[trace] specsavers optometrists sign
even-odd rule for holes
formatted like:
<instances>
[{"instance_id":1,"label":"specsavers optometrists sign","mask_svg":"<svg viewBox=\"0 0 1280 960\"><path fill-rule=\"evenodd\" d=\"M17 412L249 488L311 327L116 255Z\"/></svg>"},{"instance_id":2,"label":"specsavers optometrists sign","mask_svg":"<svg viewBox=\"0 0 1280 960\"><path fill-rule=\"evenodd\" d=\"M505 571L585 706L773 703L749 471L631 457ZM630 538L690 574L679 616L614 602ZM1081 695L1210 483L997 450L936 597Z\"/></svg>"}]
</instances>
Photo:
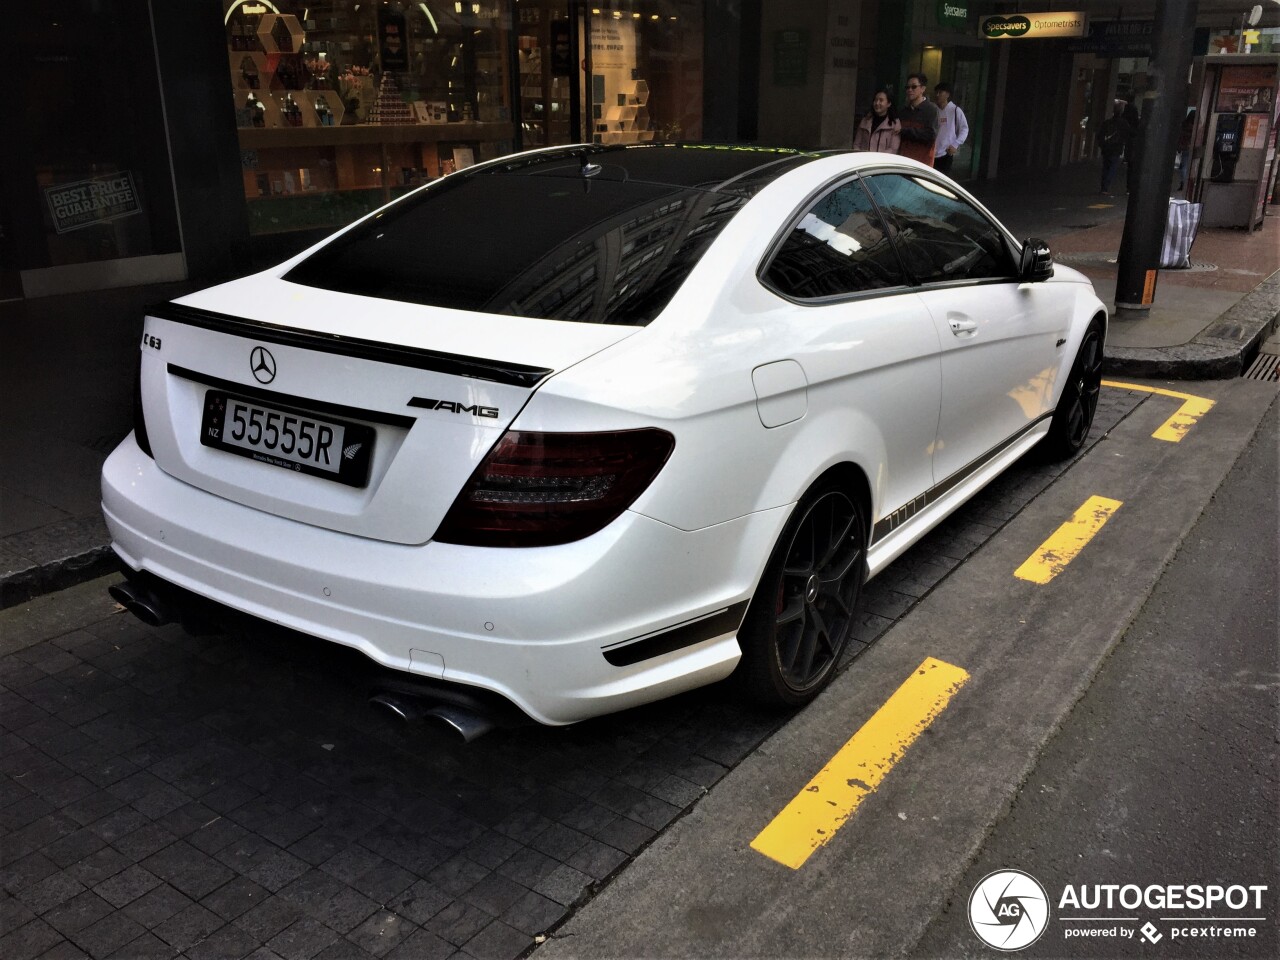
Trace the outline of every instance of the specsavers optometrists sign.
<instances>
[{"instance_id":1,"label":"specsavers optometrists sign","mask_svg":"<svg viewBox=\"0 0 1280 960\"><path fill-rule=\"evenodd\" d=\"M1087 33L1087 15L1083 12L1056 11L1044 13L1021 13L984 16L979 20L979 32L982 37L992 40L1027 38L1031 39L1071 37L1081 37Z\"/></svg>"}]
</instances>

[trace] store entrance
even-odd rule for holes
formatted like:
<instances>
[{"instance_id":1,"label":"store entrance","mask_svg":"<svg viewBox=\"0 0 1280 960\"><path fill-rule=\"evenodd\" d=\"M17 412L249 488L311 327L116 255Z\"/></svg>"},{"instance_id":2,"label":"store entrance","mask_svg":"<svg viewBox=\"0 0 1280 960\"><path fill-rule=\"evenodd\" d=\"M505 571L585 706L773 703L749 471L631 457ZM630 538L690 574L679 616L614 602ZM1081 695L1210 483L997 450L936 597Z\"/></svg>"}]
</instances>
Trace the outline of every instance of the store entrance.
<instances>
[{"instance_id":1,"label":"store entrance","mask_svg":"<svg viewBox=\"0 0 1280 960\"><path fill-rule=\"evenodd\" d=\"M955 51L953 89L953 98L965 111L970 130L965 143L957 153L952 167L951 176L959 181L972 178L980 160L979 152L985 119L982 92L985 88L985 64L984 51L979 48L958 47Z\"/></svg>"},{"instance_id":2,"label":"store entrance","mask_svg":"<svg viewBox=\"0 0 1280 960\"><path fill-rule=\"evenodd\" d=\"M977 46L942 46L926 45L921 49L918 69L928 77L928 97L934 99L933 85L938 81L945 81L951 86L951 100L964 114L969 131L963 144L954 156L950 176L959 181L970 179L979 167L984 117L983 92L986 88L986 58L984 49Z\"/></svg>"}]
</instances>

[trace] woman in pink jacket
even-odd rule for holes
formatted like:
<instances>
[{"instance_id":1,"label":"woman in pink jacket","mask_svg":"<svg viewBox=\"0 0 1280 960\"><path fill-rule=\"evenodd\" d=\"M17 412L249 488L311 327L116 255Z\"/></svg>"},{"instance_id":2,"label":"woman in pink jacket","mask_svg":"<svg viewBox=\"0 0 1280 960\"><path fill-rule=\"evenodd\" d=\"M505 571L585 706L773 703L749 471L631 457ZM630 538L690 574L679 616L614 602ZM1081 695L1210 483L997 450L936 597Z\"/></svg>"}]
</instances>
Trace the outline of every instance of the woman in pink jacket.
<instances>
[{"instance_id":1,"label":"woman in pink jacket","mask_svg":"<svg viewBox=\"0 0 1280 960\"><path fill-rule=\"evenodd\" d=\"M853 149L857 151L875 151L895 154L899 152L900 134L901 129L896 111L886 90L882 88L874 96L871 110L861 119L855 134Z\"/></svg>"}]
</instances>

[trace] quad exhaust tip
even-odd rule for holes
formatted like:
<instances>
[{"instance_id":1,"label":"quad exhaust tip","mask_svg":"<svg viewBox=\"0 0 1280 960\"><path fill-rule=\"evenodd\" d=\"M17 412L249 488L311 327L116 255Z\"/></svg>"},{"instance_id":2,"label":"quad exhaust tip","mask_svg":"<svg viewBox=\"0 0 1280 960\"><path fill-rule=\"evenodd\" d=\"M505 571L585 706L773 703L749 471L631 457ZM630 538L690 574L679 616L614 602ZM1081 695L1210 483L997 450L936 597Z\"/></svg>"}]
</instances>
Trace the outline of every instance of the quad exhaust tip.
<instances>
[{"instance_id":1,"label":"quad exhaust tip","mask_svg":"<svg viewBox=\"0 0 1280 960\"><path fill-rule=\"evenodd\" d=\"M416 701L387 692L382 692L370 697L370 704L382 712L402 722L409 723L421 720L424 715L421 705Z\"/></svg>"},{"instance_id":2,"label":"quad exhaust tip","mask_svg":"<svg viewBox=\"0 0 1280 960\"><path fill-rule=\"evenodd\" d=\"M499 726L519 725L522 718L508 717L501 709L496 712L468 703L455 703L444 695L421 689L398 689L394 682L390 687L377 690L370 698L371 705L401 722L415 723L430 719L443 731L457 742L470 743ZM159 627L179 619L179 611L138 580L126 580L106 587L108 594L130 613L149 626Z\"/></svg>"},{"instance_id":3,"label":"quad exhaust tip","mask_svg":"<svg viewBox=\"0 0 1280 960\"><path fill-rule=\"evenodd\" d=\"M445 729L461 739L465 743L469 743L491 731L495 725L492 720L479 714L451 704L440 704L428 710L427 715L443 723Z\"/></svg>"},{"instance_id":4,"label":"quad exhaust tip","mask_svg":"<svg viewBox=\"0 0 1280 960\"><path fill-rule=\"evenodd\" d=\"M476 711L450 703L429 703L417 697L406 696L392 691L381 691L370 697L370 704L401 722L414 723L428 719L438 721L437 726L458 742L469 743L494 729L496 725L492 719Z\"/></svg>"},{"instance_id":5,"label":"quad exhaust tip","mask_svg":"<svg viewBox=\"0 0 1280 960\"><path fill-rule=\"evenodd\" d=\"M162 626L174 620L173 614L155 594L133 582L127 581L111 585L107 589L110 596L118 603L144 623L154 627Z\"/></svg>"}]
</instances>

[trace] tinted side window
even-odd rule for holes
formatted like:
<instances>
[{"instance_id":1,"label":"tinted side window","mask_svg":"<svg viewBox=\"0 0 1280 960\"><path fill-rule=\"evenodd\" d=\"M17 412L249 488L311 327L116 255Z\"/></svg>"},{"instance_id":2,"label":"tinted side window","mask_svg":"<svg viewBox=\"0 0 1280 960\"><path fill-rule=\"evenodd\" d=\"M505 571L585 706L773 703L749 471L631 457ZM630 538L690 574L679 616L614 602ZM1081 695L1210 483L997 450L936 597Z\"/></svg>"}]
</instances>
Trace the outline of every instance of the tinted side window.
<instances>
[{"instance_id":1,"label":"tinted side window","mask_svg":"<svg viewBox=\"0 0 1280 960\"><path fill-rule=\"evenodd\" d=\"M1016 277L1016 268L1003 236L991 221L963 198L934 181L909 175L883 174L867 178L868 186L885 212L894 222L894 236L908 268L917 280L923 283L1008 277Z\"/></svg>"},{"instance_id":2,"label":"tinted side window","mask_svg":"<svg viewBox=\"0 0 1280 960\"><path fill-rule=\"evenodd\" d=\"M884 224L859 180L843 184L824 196L810 208L785 240L767 269L764 280L781 294L800 299L828 297L904 285L906 280Z\"/></svg>"}]
</instances>

